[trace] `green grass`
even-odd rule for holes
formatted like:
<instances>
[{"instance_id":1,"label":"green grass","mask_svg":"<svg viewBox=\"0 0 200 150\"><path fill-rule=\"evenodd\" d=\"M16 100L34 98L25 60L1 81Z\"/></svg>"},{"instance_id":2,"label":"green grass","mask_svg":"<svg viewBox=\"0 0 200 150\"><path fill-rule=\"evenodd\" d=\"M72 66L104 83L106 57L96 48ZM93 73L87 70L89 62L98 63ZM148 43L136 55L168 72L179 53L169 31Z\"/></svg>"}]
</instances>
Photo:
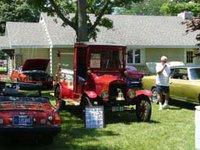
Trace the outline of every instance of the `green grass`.
<instances>
[{"instance_id":1,"label":"green grass","mask_svg":"<svg viewBox=\"0 0 200 150\"><path fill-rule=\"evenodd\" d=\"M50 145L23 145L23 143L17 144L9 144L7 145L3 144L0 147L1 150L7 149L34 150L74 150L78 149L85 150L132 150L136 149L143 150L172 150L189 150L194 149L194 114L193 105L189 104L179 103L174 103L173 109L168 110L158 111L158 106L152 103L152 114L151 123L138 123L136 120L135 113L130 113L126 112L120 113L107 113L105 118L106 124L106 128L100 129L85 129L81 111L75 106L67 106L66 109L60 112L62 117L62 130L60 134L54 139L54 143Z\"/></svg>"}]
</instances>

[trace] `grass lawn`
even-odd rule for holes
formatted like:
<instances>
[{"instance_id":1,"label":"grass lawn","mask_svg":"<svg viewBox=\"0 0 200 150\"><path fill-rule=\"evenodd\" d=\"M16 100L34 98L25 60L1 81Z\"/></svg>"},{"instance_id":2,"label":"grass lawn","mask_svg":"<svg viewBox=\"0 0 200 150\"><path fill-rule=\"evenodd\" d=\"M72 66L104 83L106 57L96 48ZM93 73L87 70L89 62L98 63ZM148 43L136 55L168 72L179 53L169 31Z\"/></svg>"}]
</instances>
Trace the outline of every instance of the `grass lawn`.
<instances>
[{"instance_id":1,"label":"grass lawn","mask_svg":"<svg viewBox=\"0 0 200 150\"><path fill-rule=\"evenodd\" d=\"M106 123L106 128L102 129L85 129L84 126L84 120L83 122L81 111L78 110L76 106L67 106L66 109L60 112L62 117L62 130L60 134L54 139L54 143L50 145L38 145L18 143L6 144L1 143L0 150L12 149L29 150L80 150L130 150L134 149L141 150L172 150L189 150L194 149L194 105L176 102L177 103L173 103L173 109L168 110L158 111L158 106L152 103L152 114L151 123L138 123L136 120L135 113L127 113L129 112L107 114L105 119Z\"/></svg>"}]
</instances>

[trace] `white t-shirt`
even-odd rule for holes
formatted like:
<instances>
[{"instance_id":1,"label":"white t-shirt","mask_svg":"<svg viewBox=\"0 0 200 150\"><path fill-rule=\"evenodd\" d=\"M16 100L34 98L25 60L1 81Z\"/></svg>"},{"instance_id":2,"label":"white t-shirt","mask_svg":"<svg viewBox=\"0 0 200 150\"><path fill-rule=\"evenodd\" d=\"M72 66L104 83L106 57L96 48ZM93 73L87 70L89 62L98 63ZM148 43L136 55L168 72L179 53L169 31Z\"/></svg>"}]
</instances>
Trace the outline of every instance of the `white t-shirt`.
<instances>
[{"instance_id":1,"label":"white t-shirt","mask_svg":"<svg viewBox=\"0 0 200 150\"><path fill-rule=\"evenodd\" d=\"M161 74L159 74L157 72L156 78L156 84L158 85L165 86L169 86L169 82L170 72L169 66L167 65ZM161 71L163 67L162 64L158 64L156 67L156 72L160 71L160 69Z\"/></svg>"}]
</instances>

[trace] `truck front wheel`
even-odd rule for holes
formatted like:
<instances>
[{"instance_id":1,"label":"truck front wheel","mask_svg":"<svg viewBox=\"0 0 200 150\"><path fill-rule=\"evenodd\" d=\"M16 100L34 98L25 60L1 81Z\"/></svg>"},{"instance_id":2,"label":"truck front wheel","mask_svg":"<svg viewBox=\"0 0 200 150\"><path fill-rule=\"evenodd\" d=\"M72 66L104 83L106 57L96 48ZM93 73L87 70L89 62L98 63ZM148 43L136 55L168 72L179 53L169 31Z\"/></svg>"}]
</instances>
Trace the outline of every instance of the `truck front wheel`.
<instances>
[{"instance_id":1,"label":"truck front wheel","mask_svg":"<svg viewBox=\"0 0 200 150\"><path fill-rule=\"evenodd\" d=\"M80 106L83 110L85 107L86 106L92 106L93 105L92 101L87 95L83 95L83 97L81 99Z\"/></svg>"},{"instance_id":2,"label":"truck front wheel","mask_svg":"<svg viewBox=\"0 0 200 150\"><path fill-rule=\"evenodd\" d=\"M151 104L149 98L146 96L143 95L139 97L137 102L136 105L136 116L138 121L141 122L149 122L151 117Z\"/></svg>"}]
</instances>

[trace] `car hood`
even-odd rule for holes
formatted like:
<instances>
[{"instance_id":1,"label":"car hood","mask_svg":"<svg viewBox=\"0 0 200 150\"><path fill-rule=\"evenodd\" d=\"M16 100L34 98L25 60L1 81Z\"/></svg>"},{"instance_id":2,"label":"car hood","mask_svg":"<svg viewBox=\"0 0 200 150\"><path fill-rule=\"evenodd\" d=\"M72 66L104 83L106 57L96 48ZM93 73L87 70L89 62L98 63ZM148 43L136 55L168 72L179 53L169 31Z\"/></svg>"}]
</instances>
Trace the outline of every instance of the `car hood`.
<instances>
[{"instance_id":1,"label":"car hood","mask_svg":"<svg viewBox=\"0 0 200 150\"><path fill-rule=\"evenodd\" d=\"M1 101L0 104L0 111L3 110L26 110L41 111L50 111L51 109L51 107L49 103L35 102L19 101Z\"/></svg>"},{"instance_id":2,"label":"car hood","mask_svg":"<svg viewBox=\"0 0 200 150\"><path fill-rule=\"evenodd\" d=\"M39 70L46 71L48 64L50 60L48 59L27 59L22 67L22 71L35 70Z\"/></svg>"}]
</instances>

